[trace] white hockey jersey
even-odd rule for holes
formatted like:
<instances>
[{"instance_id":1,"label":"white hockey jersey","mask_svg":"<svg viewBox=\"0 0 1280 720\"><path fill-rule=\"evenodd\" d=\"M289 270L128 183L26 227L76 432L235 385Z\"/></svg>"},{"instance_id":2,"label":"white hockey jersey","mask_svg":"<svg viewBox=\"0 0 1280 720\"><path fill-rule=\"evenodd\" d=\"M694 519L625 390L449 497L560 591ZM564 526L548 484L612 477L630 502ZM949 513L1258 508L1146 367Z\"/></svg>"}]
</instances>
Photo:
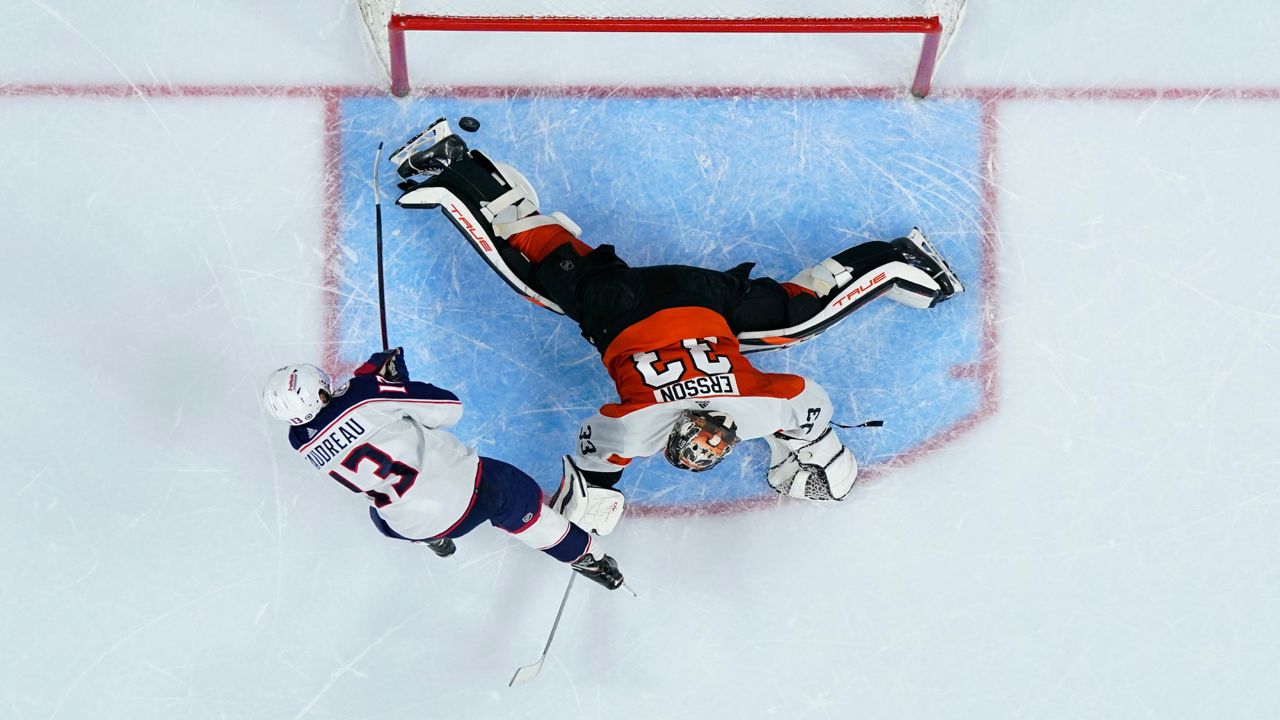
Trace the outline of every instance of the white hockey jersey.
<instances>
[{"instance_id":1,"label":"white hockey jersey","mask_svg":"<svg viewBox=\"0 0 1280 720\"><path fill-rule=\"evenodd\" d=\"M290 429L291 445L318 471L352 491L366 495L389 526L407 539L426 539L445 534L460 522L473 504L478 483L479 460L476 453L444 429L456 425L462 414L462 405L454 394L421 381L389 382L375 373L359 374L338 391L312 422Z\"/></svg>"},{"instance_id":2,"label":"white hockey jersey","mask_svg":"<svg viewBox=\"0 0 1280 720\"><path fill-rule=\"evenodd\" d=\"M579 432L576 465L588 472L619 472L635 457L646 457L662 451L678 414L684 410L718 410L729 414L737 424L736 434L742 439L759 438L781 430L793 438L815 439L825 430L832 417L832 404L823 387L798 375L765 373L751 366L739 350L737 340L720 314L701 307L679 307L661 310L625 329L610 343L602 359L618 391L619 402L607 404L583 423Z\"/></svg>"}]
</instances>

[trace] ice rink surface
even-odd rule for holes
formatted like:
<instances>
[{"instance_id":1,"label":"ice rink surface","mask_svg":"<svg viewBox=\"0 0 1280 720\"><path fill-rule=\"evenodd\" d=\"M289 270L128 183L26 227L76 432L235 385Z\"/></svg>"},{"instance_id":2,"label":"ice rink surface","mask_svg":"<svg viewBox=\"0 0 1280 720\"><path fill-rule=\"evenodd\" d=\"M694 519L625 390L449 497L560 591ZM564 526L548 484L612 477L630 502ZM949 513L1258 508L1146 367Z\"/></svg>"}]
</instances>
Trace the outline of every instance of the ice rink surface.
<instances>
[{"instance_id":1,"label":"ice rink surface","mask_svg":"<svg viewBox=\"0 0 1280 720\"><path fill-rule=\"evenodd\" d=\"M975 2L926 101L906 99L912 52L864 73L844 65L840 41L653 39L444 38L416 48L414 73L459 86L393 102L347 3L185 4L12 1L0 18L0 189L5 199L0 287L7 501L0 512L0 717L21 719L226 718L1280 718L1280 531L1277 360L1280 332L1272 169L1280 160L1280 71L1272 61L1273 12L1258 0L1170 8L1158 3ZM373 532L361 499L315 476L257 404L261 380L275 366L308 359L343 368L376 346L369 180L376 141L395 144L435 116L466 111L486 121L474 143L530 171L546 202L642 262L760 263L760 272L785 276L842 246L923 225L970 276L974 293L931 314L876 303L805 347L760 361L815 376L849 418L884 417L881 434L842 433L872 471L841 505L732 503L764 490L758 451L688 489L650 459L631 490L660 511L630 517L607 542L641 598L579 585L539 681L509 691L510 672L538 656L566 571L488 527L467 536L449 562ZM431 380L456 387L469 407L458 434L484 451L520 459L548 486L577 419L611 397L596 358L570 325L522 302L495 280L436 213L399 211L386 196L392 337Z\"/></svg>"}]
</instances>

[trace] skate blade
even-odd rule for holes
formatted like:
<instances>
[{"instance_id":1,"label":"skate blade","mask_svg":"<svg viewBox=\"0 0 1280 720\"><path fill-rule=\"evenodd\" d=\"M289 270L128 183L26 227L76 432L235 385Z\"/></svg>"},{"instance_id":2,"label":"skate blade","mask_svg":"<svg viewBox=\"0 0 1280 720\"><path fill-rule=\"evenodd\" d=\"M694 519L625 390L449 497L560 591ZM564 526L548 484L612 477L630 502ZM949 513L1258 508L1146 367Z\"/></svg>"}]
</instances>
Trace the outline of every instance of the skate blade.
<instances>
[{"instance_id":1,"label":"skate blade","mask_svg":"<svg viewBox=\"0 0 1280 720\"><path fill-rule=\"evenodd\" d=\"M907 238L909 242L913 243L924 253L937 263L945 274L952 287L952 291L948 298L964 292L964 286L954 271L950 268L949 264L941 255L918 227L913 227Z\"/></svg>"},{"instance_id":2,"label":"skate blade","mask_svg":"<svg viewBox=\"0 0 1280 720\"><path fill-rule=\"evenodd\" d=\"M445 118L439 118L426 129L412 138L390 156L389 160L399 167L418 149L434 145L450 135L454 134Z\"/></svg>"}]
</instances>

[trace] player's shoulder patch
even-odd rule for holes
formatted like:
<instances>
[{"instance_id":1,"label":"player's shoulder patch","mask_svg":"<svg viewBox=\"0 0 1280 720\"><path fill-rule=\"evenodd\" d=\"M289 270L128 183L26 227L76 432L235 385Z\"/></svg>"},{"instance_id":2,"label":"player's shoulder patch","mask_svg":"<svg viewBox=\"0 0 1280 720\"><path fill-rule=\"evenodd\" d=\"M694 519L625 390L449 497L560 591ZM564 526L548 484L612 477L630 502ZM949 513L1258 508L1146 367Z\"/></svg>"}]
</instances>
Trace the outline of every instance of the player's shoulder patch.
<instances>
[{"instance_id":1,"label":"player's shoulder patch","mask_svg":"<svg viewBox=\"0 0 1280 720\"><path fill-rule=\"evenodd\" d=\"M289 433L290 444L294 450L298 450L317 436L319 431L316 428L309 425L295 426L290 428Z\"/></svg>"}]
</instances>

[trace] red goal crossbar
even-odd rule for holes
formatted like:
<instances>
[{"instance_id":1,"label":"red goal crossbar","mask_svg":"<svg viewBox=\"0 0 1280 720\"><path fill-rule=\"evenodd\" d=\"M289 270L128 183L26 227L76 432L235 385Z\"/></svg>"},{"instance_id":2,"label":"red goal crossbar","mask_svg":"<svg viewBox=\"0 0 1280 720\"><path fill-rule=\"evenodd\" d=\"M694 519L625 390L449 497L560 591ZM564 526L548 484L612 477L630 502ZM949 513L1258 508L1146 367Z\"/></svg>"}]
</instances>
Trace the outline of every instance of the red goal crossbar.
<instances>
[{"instance_id":1,"label":"red goal crossbar","mask_svg":"<svg viewBox=\"0 0 1280 720\"><path fill-rule=\"evenodd\" d=\"M392 93L397 96L406 96L410 89L404 35L406 31L564 32L727 33L918 33L924 35L921 53L911 90L916 97L924 97L929 93L943 28L939 17L802 18L790 17L728 18L554 17L510 17L431 15L392 15L387 25Z\"/></svg>"}]
</instances>

